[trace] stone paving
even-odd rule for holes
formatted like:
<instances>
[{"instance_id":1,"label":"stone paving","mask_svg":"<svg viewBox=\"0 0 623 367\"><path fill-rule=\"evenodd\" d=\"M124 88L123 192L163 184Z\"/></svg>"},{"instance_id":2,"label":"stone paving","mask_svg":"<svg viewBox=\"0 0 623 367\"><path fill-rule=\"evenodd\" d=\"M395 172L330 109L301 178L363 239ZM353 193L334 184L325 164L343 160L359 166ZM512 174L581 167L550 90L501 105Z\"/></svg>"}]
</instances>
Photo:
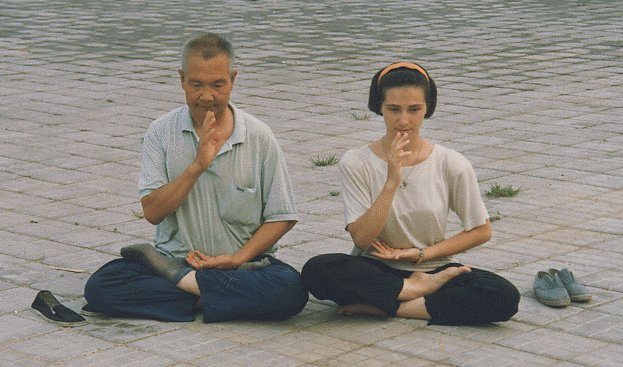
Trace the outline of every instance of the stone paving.
<instances>
[{"instance_id":1,"label":"stone paving","mask_svg":"<svg viewBox=\"0 0 623 367\"><path fill-rule=\"evenodd\" d=\"M65 1L3 0L0 6L0 312L0 366L497 366L619 366L623 358L623 143L623 1L572 0L472 1L253 1ZM89 325L70 329L57 327L29 311L37 290L48 289L76 311L85 303L81 289L91 272L118 255L121 246L150 239L154 228L142 219L136 189L141 137L150 121L184 102L177 75L180 46L195 31L213 30L230 37L238 51L239 74L233 101L271 125L287 154L302 220L282 241L278 255L299 269L310 256L327 252L349 252L351 243L344 229L336 166L318 167L311 161L333 157L381 136L383 123L366 109L369 80L382 65L401 59L420 61L437 81L440 94L436 115L426 122L425 136L465 154L477 169L483 194L494 184L522 189L515 198L484 198L488 209L495 218L493 241L458 257L466 263L496 271L512 280L523 294L519 312L511 321L484 327L440 327L417 320L339 317L333 306L312 299L302 313L285 322L168 323L145 320L89 318ZM534 299L531 288L536 271L567 266L593 293L593 301L560 309L547 308ZM450 231L458 230L457 221L453 220Z\"/></svg>"}]
</instances>

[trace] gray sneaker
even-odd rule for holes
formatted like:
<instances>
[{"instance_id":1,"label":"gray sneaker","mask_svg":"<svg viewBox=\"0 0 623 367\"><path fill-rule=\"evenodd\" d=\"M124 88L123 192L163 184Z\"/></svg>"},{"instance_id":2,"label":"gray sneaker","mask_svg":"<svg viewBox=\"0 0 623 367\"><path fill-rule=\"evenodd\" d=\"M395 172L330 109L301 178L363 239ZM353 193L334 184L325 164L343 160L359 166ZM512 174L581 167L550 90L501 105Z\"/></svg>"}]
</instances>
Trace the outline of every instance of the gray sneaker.
<instances>
[{"instance_id":1,"label":"gray sneaker","mask_svg":"<svg viewBox=\"0 0 623 367\"><path fill-rule=\"evenodd\" d=\"M568 293L557 273L553 274L543 271L539 271L534 279L533 288L536 298L542 303L548 306L555 307L562 307L570 305L570 298Z\"/></svg>"},{"instance_id":2,"label":"gray sneaker","mask_svg":"<svg viewBox=\"0 0 623 367\"><path fill-rule=\"evenodd\" d=\"M585 286L575 281L574 277L572 272L565 268L560 270L554 269L549 269L549 273L553 275L557 275L561 280L563 285L566 289L569 295L570 300L576 302L587 302L591 300L592 294L587 290Z\"/></svg>"}]
</instances>

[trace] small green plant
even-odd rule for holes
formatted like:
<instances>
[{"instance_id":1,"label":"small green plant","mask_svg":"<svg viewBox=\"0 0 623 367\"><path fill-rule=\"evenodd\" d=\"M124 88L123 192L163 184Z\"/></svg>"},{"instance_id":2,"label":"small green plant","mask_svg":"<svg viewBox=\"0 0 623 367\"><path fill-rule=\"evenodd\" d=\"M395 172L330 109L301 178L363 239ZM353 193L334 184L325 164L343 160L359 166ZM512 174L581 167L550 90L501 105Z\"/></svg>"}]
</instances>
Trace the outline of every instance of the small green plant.
<instances>
[{"instance_id":1,"label":"small green plant","mask_svg":"<svg viewBox=\"0 0 623 367\"><path fill-rule=\"evenodd\" d=\"M365 120L367 120L366 121L370 119L370 115L368 114L360 114L353 112L351 112L351 114L355 120L360 120L358 121Z\"/></svg>"},{"instance_id":2,"label":"small green plant","mask_svg":"<svg viewBox=\"0 0 623 367\"><path fill-rule=\"evenodd\" d=\"M496 213L492 215L490 215L490 222L492 223L501 219L503 218L497 210Z\"/></svg>"},{"instance_id":3,"label":"small green plant","mask_svg":"<svg viewBox=\"0 0 623 367\"><path fill-rule=\"evenodd\" d=\"M329 192L329 195L333 197L339 196L340 194L341 193L337 190L333 190Z\"/></svg>"},{"instance_id":4,"label":"small green plant","mask_svg":"<svg viewBox=\"0 0 623 367\"><path fill-rule=\"evenodd\" d=\"M514 197L520 192L521 188L513 188L512 185L502 186L496 183L494 184L490 184L489 190L485 192L485 196L489 198L506 197Z\"/></svg>"},{"instance_id":5,"label":"small green plant","mask_svg":"<svg viewBox=\"0 0 623 367\"><path fill-rule=\"evenodd\" d=\"M325 158L321 158L317 155L316 158L310 158L310 160L314 165L319 167L326 166L330 166L335 164L339 162L339 159L334 155Z\"/></svg>"}]
</instances>

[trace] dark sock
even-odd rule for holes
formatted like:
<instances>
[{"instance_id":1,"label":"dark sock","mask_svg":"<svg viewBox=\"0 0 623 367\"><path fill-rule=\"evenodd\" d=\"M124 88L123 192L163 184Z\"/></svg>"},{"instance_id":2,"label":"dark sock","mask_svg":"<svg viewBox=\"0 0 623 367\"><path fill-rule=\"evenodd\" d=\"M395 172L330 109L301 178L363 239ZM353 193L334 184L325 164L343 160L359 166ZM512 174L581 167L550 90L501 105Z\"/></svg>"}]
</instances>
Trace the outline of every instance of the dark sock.
<instances>
[{"instance_id":1,"label":"dark sock","mask_svg":"<svg viewBox=\"0 0 623 367\"><path fill-rule=\"evenodd\" d=\"M183 258L171 257L166 256L157 251L151 244L145 243L140 243L123 247L120 252L122 257L129 260L140 262L148 266L160 276L176 284L188 273L192 270Z\"/></svg>"}]
</instances>

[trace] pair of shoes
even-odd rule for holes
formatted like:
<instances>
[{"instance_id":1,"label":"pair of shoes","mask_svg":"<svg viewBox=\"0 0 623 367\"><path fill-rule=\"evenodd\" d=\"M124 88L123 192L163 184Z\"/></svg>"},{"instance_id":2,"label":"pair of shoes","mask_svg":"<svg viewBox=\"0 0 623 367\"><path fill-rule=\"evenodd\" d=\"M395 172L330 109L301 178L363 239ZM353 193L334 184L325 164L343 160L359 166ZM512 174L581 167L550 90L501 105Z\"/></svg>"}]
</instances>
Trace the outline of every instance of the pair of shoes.
<instances>
[{"instance_id":1,"label":"pair of shoes","mask_svg":"<svg viewBox=\"0 0 623 367\"><path fill-rule=\"evenodd\" d=\"M543 271L539 271L534 279L533 288L536 298L542 303L548 306L555 307L564 307L570 305L571 301L578 302L585 302L590 300L592 296L583 285L576 282L572 273L567 269L558 270L550 268L548 272Z\"/></svg>"},{"instance_id":2,"label":"pair of shoes","mask_svg":"<svg viewBox=\"0 0 623 367\"><path fill-rule=\"evenodd\" d=\"M574 302L586 302L590 301L592 297L591 293L587 290L585 286L575 281L575 279L572 272L565 268L560 270L554 269L549 269L549 273L553 274L558 276L568 293L570 300Z\"/></svg>"},{"instance_id":3,"label":"pair of shoes","mask_svg":"<svg viewBox=\"0 0 623 367\"><path fill-rule=\"evenodd\" d=\"M101 312L95 311L88 303L81 308L80 314L84 316L91 317L107 318L109 316L106 314Z\"/></svg>"},{"instance_id":4,"label":"pair of shoes","mask_svg":"<svg viewBox=\"0 0 623 367\"><path fill-rule=\"evenodd\" d=\"M61 326L70 327L81 326L87 324L87 320L72 310L63 305L56 299L52 293L46 290L44 290L39 292L31 305L32 309L37 311L48 321Z\"/></svg>"}]
</instances>

